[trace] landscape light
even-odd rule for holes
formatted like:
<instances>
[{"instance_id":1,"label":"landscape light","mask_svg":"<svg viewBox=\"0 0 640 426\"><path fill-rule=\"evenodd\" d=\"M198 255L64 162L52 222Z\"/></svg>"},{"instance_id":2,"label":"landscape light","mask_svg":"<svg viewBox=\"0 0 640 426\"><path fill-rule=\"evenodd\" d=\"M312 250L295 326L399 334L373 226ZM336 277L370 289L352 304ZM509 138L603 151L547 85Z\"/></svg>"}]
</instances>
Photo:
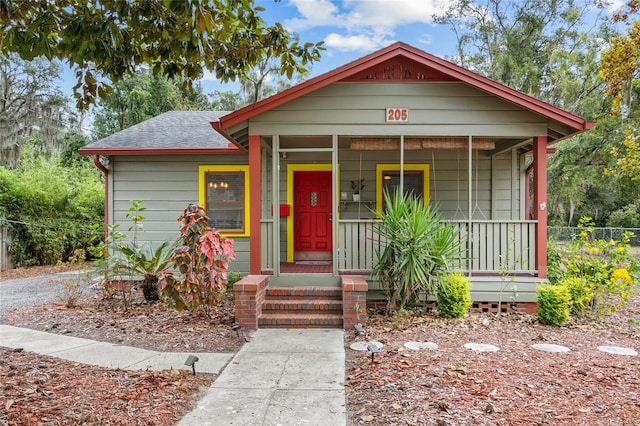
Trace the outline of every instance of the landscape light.
<instances>
[{"instance_id":1,"label":"landscape light","mask_svg":"<svg viewBox=\"0 0 640 426\"><path fill-rule=\"evenodd\" d=\"M187 359L184 364L184 365L192 367L193 375L197 374L196 373L195 368L195 364L198 360L199 362L199 358L193 355L189 355Z\"/></svg>"},{"instance_id":2,"label":"landscape light","mask_svg":"<svg viewBox=\"0 0 640 426\"><path fill-rule=\"evenodd\" d=\"M374 358L375 354L379 352L379 349L377 345L372 343L371 343L367 346L367 350L370 352L371 356L371 361L374 362Z\"/></svg>"},{"instance_id":3,"label":"landscape light","mask_svg":"<svg viewBox=\"0 0 640 426\"><path fill-rule=\"evenodd\" d=\"M236 332L237 336L240 337L239 332L240 328L241 328L239 324L236 324L232 326L232 330Z\"/></svg>"},{"instance_id":4,"label":"landscape light","mask_svg":"<svg viewBox=\"0 0 640 426\"><path fill-rule=\"evenodd\" d=\"M354 327L356 335L360 335L364 334L364 328L361 323L360 325L359 322L357 325L356 323Z\"/></svg>"}]
</instances>

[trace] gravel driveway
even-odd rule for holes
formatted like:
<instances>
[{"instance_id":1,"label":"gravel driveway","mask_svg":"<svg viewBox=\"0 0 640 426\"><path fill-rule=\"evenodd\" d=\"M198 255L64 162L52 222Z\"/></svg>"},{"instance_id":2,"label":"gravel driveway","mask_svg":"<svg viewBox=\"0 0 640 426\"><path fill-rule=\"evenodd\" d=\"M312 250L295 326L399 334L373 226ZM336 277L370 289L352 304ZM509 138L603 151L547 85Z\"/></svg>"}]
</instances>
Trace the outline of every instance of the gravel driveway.
<instances>
[{"instance_id":1,"label":"gravel driveway","mask_svg":"<svg viewBox=\"0 0 640 426\"><path fill-rule=\"evenodd\" d=\"M86 276L86 271L70 271L60 273L12 280L0 281L0 323L3 316L12 310L25 306L39 304L56 300L62 292L61 282L72 280L80 280L84 288L83 292L93 291L92 284Z\"/></svg>"}]
</instances>

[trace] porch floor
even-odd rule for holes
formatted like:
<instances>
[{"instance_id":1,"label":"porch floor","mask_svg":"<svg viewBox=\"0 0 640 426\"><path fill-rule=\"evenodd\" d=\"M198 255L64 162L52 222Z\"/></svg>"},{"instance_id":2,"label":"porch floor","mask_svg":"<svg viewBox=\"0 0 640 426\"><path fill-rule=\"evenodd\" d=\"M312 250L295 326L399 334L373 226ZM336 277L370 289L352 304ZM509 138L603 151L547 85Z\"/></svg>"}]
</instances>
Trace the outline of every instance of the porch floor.
<instances>
[{"instance_id":1,"label":"porch floor","mask_svg":"<svg viewBox=\"0 0 640 426\"><path fill-rule=\"evenodd\" d=\"M280 263L280 273L297 273L312 274L316 273L331 274L333 271L333 263L330 261L297 261L292 263L284 262Z\"/></svg>"}]
</instances>

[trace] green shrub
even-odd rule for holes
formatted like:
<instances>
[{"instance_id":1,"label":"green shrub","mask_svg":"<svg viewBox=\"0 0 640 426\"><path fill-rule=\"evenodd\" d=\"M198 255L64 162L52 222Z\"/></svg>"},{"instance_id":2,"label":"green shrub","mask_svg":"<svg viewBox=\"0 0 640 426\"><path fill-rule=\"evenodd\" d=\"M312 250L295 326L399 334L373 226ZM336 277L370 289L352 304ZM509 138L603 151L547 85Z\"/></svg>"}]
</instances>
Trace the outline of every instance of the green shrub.
<instances>
[{"instance_id":1,"label":"green shrub","mask_svg":"<svg viewBox=\"0 0 640 426\"><path fill-rule=\"evenodd\" d=\"M592 309L594 297L591 284L584 277L569 277L559 282L558 285L566 287L568 290L571 298L570 305L570 311L572 315L583 316Z\"/></svg>"},{"instance_id":2,"label":"green shrub","mask_svg":"<svg viewBox=\"0 0 640 426\"><path fill-rule=\"evenodd\" d=\"M443 316L450 318L458 318L464 315L468 310L472 303L470 292L470 284L468 278L459 273L452 273L448 274L440 274L436 294L438 312Z\"/></svg>"},{"instance_id":3,"label":"green shrub","mask_svg":"<svg viewBox=\"0 0 640 426\"><path fill-rule=\"evenodd\" d=\"M607 227L636 228L640 227L640 212L634 203L632 203L622 208L617 210L612 213L607 221Z\"/></svg>"},{"instance_id":4,"label":"green shrub","mask_svg":"<svg viewBox=\"0 0 640 426\"><path fill-rule=\"evenodd\" d=\"M638 261L629 252L631 233L625 232L619 241L597 239L593 238L594 222L588 217L582 217L579 222L580 233L574 239L558 249L559 258L552 261L554 276L550 279L555 285L564 279L573 277L588 280L593 300L589 307L594 314L611 314L621 307L626 306L632 294L633 277L639 270Z\"/></svg>"},{"instance_id":5,"label":"green shrub","mask_svg":"<svg viewBox=\"0 0 640 426\"><path fill-rule=\"evenodd\" d=\"M537 287L536 291L538 300L537 313L538 318L544 323L559 326L564 325L570 314L570 308L571 298L569 290L566 286L552 285L542 284Z\"/></svg>"},{"instance_id":6,"label":"green shrub","mask_svg":"<svg viewBox=\"0 0 640 426\"><path fill-rule=\"evenodd\" d=\"M244 277L243 273L239 271L230 271L227 273L227 277L228 287L229 287L233 288L233 284L234 284L239 281Z\"/></svg>"},{"instance_id":7,"label":"green shrub","mask_svg":"<svg viewBox=\"0 0 640 426\"><path fill-rule=\"evenodd\" d=\"M68 168L62 167L58 159L46 159L41 156L25 154L18 169L10 170L0 167L0 219L13 237L9 249L14 263L18 266L28 266L36 264L49 264L54 265L59 261L66 261L79 249L88 253L96 244L102 233L101 227L94 225L102 223L104 215L104 192L100 177L100 172L95 168L82 167Z\"/></svg>"}]
</instances>

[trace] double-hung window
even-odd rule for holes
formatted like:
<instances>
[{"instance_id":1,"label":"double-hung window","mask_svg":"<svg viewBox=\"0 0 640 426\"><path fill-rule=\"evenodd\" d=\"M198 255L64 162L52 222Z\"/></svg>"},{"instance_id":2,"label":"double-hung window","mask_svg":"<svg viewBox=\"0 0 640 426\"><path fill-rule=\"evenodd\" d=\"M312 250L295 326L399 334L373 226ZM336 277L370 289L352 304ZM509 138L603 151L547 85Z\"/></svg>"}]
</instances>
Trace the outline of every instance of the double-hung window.
<instances>
[{"instance_id":1,"label":"double-hung window","mask_svg":"<svg viewBox=\"0 0 640 426\"><path fill-rule=\"evenodd\" d=\"M200 202L203 206L209 218L209 225L217 229L226 236L249 236L248 166L200 166L199 170Z\"/></svg>"},{"instance_id":2,"label":"double-hung window","mask_svg":"<svg viewBox=\"0 0 640 426\"><path fill-rule=\"evenodd\" d=\"M429 164L404 164L403 171L403 193L412 193L426 201L429 200ZM376 169L376 208L379 212L384 210L384 198L383 194L385 190L390 194L394 193L396 189L400 188L400 164L377 164Z\"/></svg>"}]
</instances>

